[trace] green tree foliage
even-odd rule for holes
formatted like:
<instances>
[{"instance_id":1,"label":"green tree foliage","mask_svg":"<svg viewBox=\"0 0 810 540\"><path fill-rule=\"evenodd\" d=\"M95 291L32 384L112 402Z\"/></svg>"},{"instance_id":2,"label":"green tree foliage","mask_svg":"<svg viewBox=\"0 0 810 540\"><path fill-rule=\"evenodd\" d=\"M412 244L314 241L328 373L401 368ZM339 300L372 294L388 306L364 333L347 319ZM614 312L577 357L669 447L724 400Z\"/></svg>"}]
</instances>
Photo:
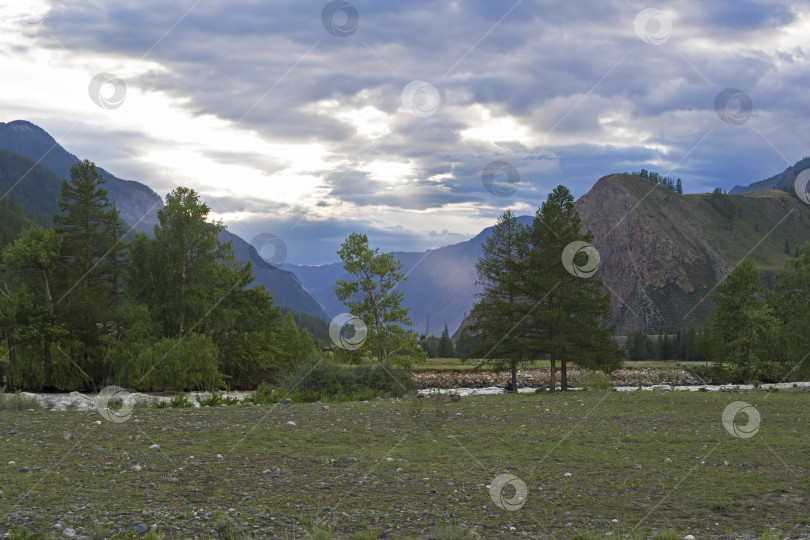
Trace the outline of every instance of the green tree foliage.
<instances>
[{"instance_id":1,"label":"green tree foliage","mask_svg":"<svg viewBox=\"0 0 810 540\"><path fill-rule=\"evenodd\" d=\"M441 336L439 345L438 349L438 353L439 357L444 358L452 358L456 357L455 348L450 338L448 327L445 325L444 329Z\"/></svg>"},{"instance_id":2,"label":"green tree foliage","mask_svg":"<svg viewBox=\"0 0 810 540\"><path fill-rule=\"evenodd\" d=\"M556 387L556 361L561 363L561 388L567 391L567 366L570 361L584 368L612 371L621 365L623 353L612 338L615 329L602 323L610 315L610 300L600 279L579 277L570 272L563 263L563 252L575 240L590 244L593 235L581 232L581 220L573 205L573 197L564 186L557 186L538 210L531 227L527 229L519 224L511 212L504 213L483 247L483 254L477 265L482 291L471 313L469 331L469 355L477 356L497 370L510 369L512 374L512 390L517 391L516 371L519 364L548 355L551 360L551 388ZM574 264L581 267L587 263L578 255L574 257Z\"/></svg>"},{"instance_id":3,"label":"green tree foliage","mask_svg":"<svg viewBox=\"0 0 810 540\"><path fill-rule=\"evenodd\" d=\"M154 239L138 234L129 250L122 242L121 223L102 186L103 182L92 163L84 161L72 167L71 181L62 183L62 196L52 230L32 225L7 196L0 204L15 216L0 215L0 228L7 232L13 224L22 232L3 249L0 270L0 335L9 360L1 360L11 388L32 389L82 390L112 384L139 390L175 390L219 387L253 388L261 381L277 381L317 354L308 327L326 335L326 322L302 315L306 328L300 332L291 311L283 322L265 287L247 288L253 279L251 264L237 263L230 245L219 241L222 223L207 221L209 210L192 189L178 188L167 196L165 208L159 211Z\"/></svg>"},{"instance_id":4,"label":"green tree foliage","mask_svg":"<svg viewBox=\"0 0 810 540\"><path fill-rule=\"evenodd\" d=\"M797 256L786 261L785 268L777 274L773 290L767 292L767 304L775 320L773 331L769 334L772 339L770 343L770 356L791 378L805 380L810 374L810 241L797 248Z\"/></svg>"},{"instance_id":5,"label":"green tree foliage","mask_svg":"<svg viewBox=\"0 0 810 540\"><path fill-rule=\"evenodd\" d=\"M116 209L109 201L106 190L102 187L105 182L91 161L82 161L71 166L71 182L63 181L59 207L61 214L54 216L55 229L62 238L62 270L56 276L58 316L68 335L65 342L70 358L87 376L91 384L98 382L105 376L100 345L100 337L110 330L108 324L120 301L119 285L122 256L125 248L122 244L123 228Z\"/></svg>"},{"instance_id":6,"label":"green tree foliage","mask_svg":"<svg viewBox=\"0 0 810 540\"><path fill-rule=\"evenodd\" d=\"M627 351L627 359L630 361L640 361L649 360L655 357L655 347L652 341L646 333L642 331L631 331L627 336L627 340L624 347Z\"/></svg>"},{"instance_id":7,"label":"green tree foliage","mask_svg":"<svg viewBox=\"0 0 810 540\"><path fill-rule=\"evenodd\" d=\"M358 361L365 350L370 351L379 362L394 362L408 369L425 356L419 345L419 335L411 329L412 325L408 315L409 308L402 307L402 293L396 289L397 285L407 277L401 272L402 264L391 254L381 254L378 248L370 249L366 235L353 232L342 244L338 254L343 262L344 269L349 275L349 279L337 281L334 289L338 299L342 301L351 314L362 319L368 330L363 346L354 351L342 350L342 354L352 361Z\"/></svg>"},{"instance_id":8,"label":"green tree foliage","mask_svg":"<svg viewBox=\"0 0 810 540\"><path fill-rule=\"evenodd\" d=\"M715 188L707 200L709 203L715 210L729 221L733 220L736 214L735 207L730 195L729 195L720 188Z\"/></svg>"},{"instance_id":9,"label":"green tree foliage","mask_svg":"<svg viewBox=\"0 0 810 540\"><path fill-rule=\"evenodd\" d=\"M513 391L517 392L517 370L520 365L531 361L532 357L527 353L528 347L525 324L530 309L523 282L526 259L529 247L526 229L511 211L506 211L499 218L491 234L482 244L482 255L476 265L481 290L470 314L470 324L467 330L471 339L465 342L466 354L499 371L510 370Z\"/></svg>"},{"instance_id":10,"label":"green tree foliage","mask_svg":"<svg viewBox=\"0 0 810 540\"><path fill-rule=\"evenodd\" d=\"M723 282L718 285L711 299L716 303L716 308L708 325L701 343L701 350L713 361L718 372L729 371L733 379L743 381L756 381L777 376L777 368L771 359L767 344L770 330L776 325L772 309L765 305L759 270L753 259L745 259L733 269Z\"/></svg>"},{"instance_id":11,"label":"green tree foliage","mask_svg":"<svg viewBox=\"0 0 810 540\"><path fill-rule=\"evenodd\" d=\"M610 297L603 289L603 282L597 277L582 277L573 275L563 264L562 255L566 246L575 241L591 243L594 237L590 232L582 233L581 219L574 206L574 200L569 190L561 185L553 190L536 214L529 235L530 249L526 258L524 292L530 303L528 342L530 350L535 358L545 353L550 355L552 370L552 391L555 384L556 361L561 360L561 389L567 390L567 365L570 361L581 367L609 372L621 366L623 353L611 338L616 328L602 324L610 316ZM585 253L578 253L573 260L574 265L581 267L589 262Z\"/></svg>"},{"instance_id":12,"label":"green tree foliage","mask_svg":"<svg viewBox=\"0 0 810 540\"><path fill-rule=\"evenodd\" d=\"M24 350L28 358L26 364L30 373L36 373L34 388L53 388L53 344L62 334L56 320L54 290L64 238L55 229L47 230L37 225L24 231L16 241L6 247L3 252L4 302L7 310L4 319L4 330L11 360L9 374L22 387L26 378L15 374L18 353Z\"/></svg>"},{"instance_id":13,"label":"green tree foliage","mask_svg":"<svg viewBox=\"0 0 810 540\"><path fill-rule=\"evenodd\" d=\"M163 335L180 337L190 332L204 332L217 326L217 319L224 316L223 310L215 309L231 293L247 285L252 280L249 265L237 265L229 243L221 243L218 236L225 228L221 221L208 222L209 209L193 189L179 187L167 195L165 207L158 212L158 222L155 226L153 239L141 234L137 235L131 246L130 255L132 263L128 266L127 283L129 293L134 301L151 305L155 318L161 323Z\"/></svg>"}]
</instances>

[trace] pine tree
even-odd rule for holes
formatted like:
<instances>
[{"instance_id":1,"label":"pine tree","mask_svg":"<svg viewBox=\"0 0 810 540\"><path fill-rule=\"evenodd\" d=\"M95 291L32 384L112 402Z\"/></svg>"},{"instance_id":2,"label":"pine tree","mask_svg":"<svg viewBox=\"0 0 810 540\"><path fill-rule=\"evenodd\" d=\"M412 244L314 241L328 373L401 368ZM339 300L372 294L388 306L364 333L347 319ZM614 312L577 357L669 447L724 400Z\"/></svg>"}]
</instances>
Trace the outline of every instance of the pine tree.
<instances>
[{"instance_id":1,"label":"pine tree","mask_svg":"<svg viewBox=\"0 0 810 540\"><path fill-rule=\"evenodd\" d=\"M519 364L529 362L532 358L527 354L526 329L530 309L522 282L528 248L527 232L510 210L501 215L490 236L484 241L481 257L476 264L478 282L482 288L470 314L470 324L467 330L469 338L463 343L468 349L467 356L479 359L482 363L490 366L496 371L511 370L512 391L517 392L517 369Z\"/></svg>"},{"instance_id":2,"label":"pine tree","mask_svg":"<svg viewBox=\"0 0 810 540\"><path fill-rule=\"evenodd\" d=\"M58 274L56 287L59 316L70 336L72 355L79 368L89 376L92 382L100 383L105 374L102 351L99 345L101 335L110 331L109 325L119 301L120 259L125 247L121 242L123 228L116 209L111 203L103 186L105 182L92 162L85 160L71 166L71 182L63 181L59 208L61 213L53 217L56 230L64 237L62 257L64 270Z\"/></svg>"},{"instance_id":3,"label":"pine tree","mask_svg":"<svg viewBox=\"0 0 810 540\"><path fill-rule=\"evenodd\" d=\"M553 190L536 214L529 234L530 248L525 263L523 292L527 297L531 306L528 340L530 352L536 357L543 353L549 354L551 359L551 388L553 392L556 381L556 359L561 361L561 388L567 391L567 365L569 361L586 368L611 371L622 364L622 352L612 339L615 328L601 324L610 314L610 297L604 290L602 280L592 276L591 271L576 276L571 270L575 268L590 270L592 251L577 252L569 263L574 268L566 268L562 259L569 245L578 241L588 245L594 240L590 232L582 233L581 219L574 205L573 197L568 189L561 185Z\"/></svg>"},{"instance_id":4,"label":"pine tree","mask_svg":"<svg viewBox=\"0 0 810 540\"><path fill-rule=\"evenodd\" d=\"M454 346L450 338L448 328L446 324L445 326L440 339L439 350L439 357L444 358L452 358L456 357L456 354Z\"/></svg>"},{"instance_id":5,"label":"pine tree","mask_svg":"<svg viewBox=\"0 0 810 540\"><path fill-rule=\"evenodd\" d=\"M677 194L683 194L683 190L681 178L677 178L675 186L675 190Z\"/></svg>"}]
</instances>

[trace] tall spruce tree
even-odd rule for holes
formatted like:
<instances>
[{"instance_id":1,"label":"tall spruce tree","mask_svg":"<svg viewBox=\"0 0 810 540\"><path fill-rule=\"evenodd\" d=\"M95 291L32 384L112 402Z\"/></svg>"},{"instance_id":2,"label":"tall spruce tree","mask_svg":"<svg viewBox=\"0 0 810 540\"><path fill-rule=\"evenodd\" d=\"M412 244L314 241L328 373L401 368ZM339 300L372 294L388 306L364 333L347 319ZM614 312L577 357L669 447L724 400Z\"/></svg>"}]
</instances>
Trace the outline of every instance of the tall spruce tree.
<instances>
[{"instance_id":1,"label":"tall spruce tree","mask_svg":"<svg viewBox=\"0 0 810 540\"><path fill-rule=\"evenodd\" d=\"M572 362L582 367L610 372L620 366L623 354L611 338L616 328L602 324L610 316L610 296L604 291L601 279L592 275L596 270L590 268L594 261L590 260L587 250L578 250L574 253L568 253L569 246L578 241L589 244L593 241L593 233L581 231L581 219L574 205L574 198L566 187L560 185L551 192L535 215L529 237L531 247L525 260L525 266L523 294L531 305L528 347L534 358L543 353L549 354L551 362L551 390L554 391L556 383L556 360L561 362L561 389L568 390L567 365ZM570 257L567 268L563 261L564 256ZM571 270L584 269L580 274Z\"/></svg>"},{"instance_id":2,"label":"tall spruce tree","mask_svg":"<svg viewBox=\"0 0 810 540\"><path fill-rule=\"evenodd\" d=\"M440 339L438 356L442 358L454 358L456 355L455 348L451 340L449 335L449 331L447 325L445 325Z\"/></svg>"},{"instance_id":3,"label":"tall spruce tree","mask_svg":"<svg viewBox=\"0 0 810 540\"><path fill-rule=\"evenodd\" d=\"M71 181L63 181L59 208L61 213L53 217L56 229L63 237L62 261L64 270L59 273L57 286L58 296L56 301L60 318L67 332L73 361L98 385L106 374L99 340L102 334L110 331L109 325L118 303L118 285L121 269L120 261L124 248L121 242L123 227L116 209L111 203L103 186L105 182L91 161L85 160L71 166Z\"/></svg>"},{"instance_id":4,"label":"tall spruce tree","mask_svg":"<svg viewBox=\"0 0 810 540\"><path fill-rule=\"evenodd\" d=\"M483 243L481 257L477 263L478 281L482 288L470 314L470 324L466 331L469 339L465 340L466 356L479 359L483 364L491 366L495 371L509 370L511 374L511 386L513 393L518 391L517 370L520 364L529 362L533 359L528 353L526 337L528 318L531 308L527 303L527 296L523 282L528 246L526 229L511 211L506 211L499 218L491 234Z\"/></svg>"}]
</instances>

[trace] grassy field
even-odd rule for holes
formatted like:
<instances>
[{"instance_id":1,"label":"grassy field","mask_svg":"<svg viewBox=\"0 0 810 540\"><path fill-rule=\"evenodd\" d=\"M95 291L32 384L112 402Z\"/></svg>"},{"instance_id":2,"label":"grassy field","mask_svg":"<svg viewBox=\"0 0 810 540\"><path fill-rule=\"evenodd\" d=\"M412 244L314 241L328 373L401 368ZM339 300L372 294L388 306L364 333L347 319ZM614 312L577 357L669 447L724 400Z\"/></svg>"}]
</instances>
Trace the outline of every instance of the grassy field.
<instances>
[{"instance_id":1,"label":"grassy field","mask_svg":"<svg viewBox=\"0 0 810 540\"><path fill-rule=\"evenodd\" d=\"M724 393L648 392L584 392L549 395L506 395L471 397L454 402L445 397L331 404L300 404L253 407L240 405L194 409L135 409L126 422L111 422L96 412L0 411L0 536L13 527L65 536L65 530L97 538L134 536L135 526L169 537L304 537L317 527L337 538L465 538L465 530L484 537L524 535L535 538L681 538L690 533L699 539L737 532L770 539L810 535L810 393L797 391ZM737 400L751 403L761 415L760 431L750 438L733 437L720 421L726 407ZM509 473L525 483L527 494L519 510L497 505L488 488L498 475ZM519 493L514 482L500 493L507 503Z\"/></svg>"},{"instance_id":2,"label":"grassy field","mask_svg":"<svg viewBox=\"0 0 810 540\"><path fill-rule=\"evenodd\" d=\"M468 360L463 362L457 358L429 358L424 362L419 364L415 369L420 370L430 369L467 370L478 366L479 360ZM661 361L624 361L624 367L663 367L673 368L683 366L689 367L697 365L702 366L706 364L705 362L662 361ZM551 363L547 360L538 360L520 367L522 368L549 368ZM559 362L558 361L557 366L559 370Z\"/></svg>"}]
</instances>

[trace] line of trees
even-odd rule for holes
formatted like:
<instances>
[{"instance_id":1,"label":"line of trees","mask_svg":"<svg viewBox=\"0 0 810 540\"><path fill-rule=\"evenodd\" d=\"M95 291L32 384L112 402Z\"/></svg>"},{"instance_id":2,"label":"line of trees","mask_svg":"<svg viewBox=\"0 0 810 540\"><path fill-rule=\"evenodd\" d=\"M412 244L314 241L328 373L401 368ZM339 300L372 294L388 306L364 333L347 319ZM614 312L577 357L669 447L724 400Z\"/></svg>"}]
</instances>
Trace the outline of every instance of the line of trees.
<instances>
[{"instance_id":1,"label":"line of trees","mask_svg":"<svg viewBox=\"0 0 810 540\"><path fill-rule=\"evenodd\" d=\"M614 327L604 324L610 314L610 298L603 290L602 279L576 274L571 268L584 269L592 267L594 251L582 250L572 255L567 268L563 260L565 249L572 245L589 245L593 240L592 232L582 232L580 216L574 207L574 198L565 186L557 186L537 211L531 226L522 226L510 210L502 214L491 235L483 244L483 253L476 266L482 290L471 311L469 327L464 339L465 357L481 359L497 370L511 370L512 391L517 391L517 367L547 355L551 362L551 391L556 388L556 362L560 361L562 390L567 390L567 365L572 363L582 367L610 372L621 365L624 353L613 341Z\"/></svg>"},{"instance_id":2,"label":"line of trees","mask_svg":"<svg viewBox=\"0 0 810 540\"><path fill-rule=\"evenodd\" d=\"M746 259L736 266L711 296L717 308L704 328L699 343L699 351L711 360L717 373L736 382L764 382L784 380L805 380L810 374L810 241L798 248L798 257L787 260L784 268L778 272L772 283L773 287L766 290L763 286L760 272L753 259Z\"/></svg>"},{"instance_id":3,"label":"line of trees","mask_svg":"<svg viewBox=\"0 0 810 540\"><path fill-rule=\"evenodd\" d=\"M92 162L82 161L71 167L71 181L63 181L58 215L53 218L54 227L30 226L3 249L0 267L0 334L6 343L9 386L16 389L96 390L108 384L149 391L230 387L247 388L290 369L316 352L307 330L300 333L290 312L283 318L264 287L248 288L253 279L250 263L236 262L230 243L221 243L218 235L225 229L220 221L209 221L209 209L192 189L179 187L167 195L152 237L139 233L130 242L114 205L109 201L103 180Z\"/></svg>"},{"instance_id":4,"label":"line of trees","mask_svg":"<svg viewBox=\"0 0 810 540\"><path fill-rule=\"evenodd\" d=\"M700 361L706 359L698 351L698 342L701 334L692 327L685 327L680 329L671 337L661 331L654 341L649 335L642 331L632 331L628 333L625 348L627 352L627 361L664 360Z\"/></svg>"},{"instance_id":5,"label":"line of trees","mask_svg":"<svg viewBox=\"0 0 810 540\"><path fill-rule=\"evenodd\" d=\"M674 179L672 177L666 176L654 171L649 171L646 169L642 169L639 171L635 171L625 174L628 174L651 180L659 185L679 194L683 194L682 182L680 178Z\"/></svg>"}]
</instances>

